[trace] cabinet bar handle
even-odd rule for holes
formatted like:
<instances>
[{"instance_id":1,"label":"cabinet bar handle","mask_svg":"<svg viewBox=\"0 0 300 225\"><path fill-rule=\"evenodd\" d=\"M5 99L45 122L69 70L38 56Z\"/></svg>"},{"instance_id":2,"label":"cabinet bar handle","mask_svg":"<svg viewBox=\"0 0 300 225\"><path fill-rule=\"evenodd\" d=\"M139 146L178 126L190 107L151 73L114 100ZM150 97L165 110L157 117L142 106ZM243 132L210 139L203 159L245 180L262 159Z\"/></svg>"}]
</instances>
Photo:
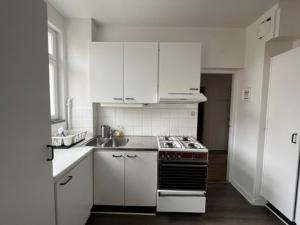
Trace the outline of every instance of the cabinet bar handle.
<instances>
[{"instance_id":1,"label":"cabinet bar handle","mask_svg":"<svg viewBox=\"0 0 300 225\"><path fill-rule=\"evenodd\" d=\"M296 133L294 133L292 134L291 143L296 144L297 142L297 135L299 134Z\"/></svg>"},{"instance_id":2,"label":"cabinet bar handle","mask_svg":"<svg viewBox=\"0 0 300 225\"><path fill-rule=\"evenodd\" d=\"M194 91L198 91L200 89L198 88L191 88L188 90Z\"/></svg>"},{"instance_id":3,"label":"cabinet bar handle","mask_svg":"<svg viewBox=\"0 0 300 225\"><path fill-rule=\"evenodd\" d=\"M54 146L50 145L45 146L49 149L50 147L51 154L50 158L47 158L47 161L53 161L54 157Z\"/></svg>"},{"instance_id":4,"label":"cabinet bar handle","mask_svg":"<svg viewBox=\"0 0 300 225\"><path fill-rule=\"evenodd\" d=\"M115 154L111 155L115 158L119 158L124 156L122 155L113 155Z\"/></svg>"},{"instance_id":5,"label":"cabinet bar handle","mask_svg":"<svg viewBox=\"0 0 300 225\"><path fill-rule=\"evenodd\" d=\"M72 181L73 176L68 176L66 180L67 181L65 181L59 184L62 186L65 185L70 182L71 179Z\"/></svg>"},{"instance_id":6,"label":"cabinet bar handle","mask_svg":"<svg viewBox=\"0 0 300 225\"><path fill-rule=\"evenodd\" d=\"M127 155L128 158L136 158L138 156L136 155Z\"/></svg>"},{"instance_id":7,"label":"cabinet bar handle","mask_svg":"<svg viewBox=\"0 0 300 225\"><path fill-rule=\"evenodd\" d=\"M120 101L124 99L122 98L113 98L113 100L117 100Z\"/></svg>"},{"instance_id":8,"label":"cabinet bar handle","mask_svg":"<svg viewBox=\"0 0 300 225\"><path fill-rule=\"evenodd\" d=\"M135 98L125 98L125 100L135 100Z\"/></svg>"},{"instance_id":9,"label":"cabinet bar handle","mask_svg":"<svg viewBox=\"0 0 300 225\"><path fill-rule=\"evenodd\" d=\"M193 93L180 93L170 92L167 94L172 95L193 95Z\"/></svg>"}]
</instances>

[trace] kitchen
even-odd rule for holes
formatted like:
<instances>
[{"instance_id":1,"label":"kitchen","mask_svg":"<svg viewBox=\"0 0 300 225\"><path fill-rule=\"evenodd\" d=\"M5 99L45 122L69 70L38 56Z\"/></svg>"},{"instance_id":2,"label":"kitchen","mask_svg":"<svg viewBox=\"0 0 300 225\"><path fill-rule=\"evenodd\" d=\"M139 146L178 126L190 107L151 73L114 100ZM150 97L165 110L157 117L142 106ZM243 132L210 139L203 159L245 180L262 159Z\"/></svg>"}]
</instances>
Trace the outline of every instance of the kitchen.
<instances>
[{"instance_id":1,"label":"kitchen","mask_svg":"<svg viewBox=\"0 0 300 225\"><path fill-rule=\"evenodd\" d=\"M300 94L297 86L300 31L296 24L300 19L300 2L287 0L245 1L230 0L226 4L215 1L169 1L130 0L73 1L68 0L30 1L5 0L1 9L1 82L1 108L2 140L0 169L1 179L0 224L7 225L136 224L300 224L300 210L298 196L299 140L297 118L300 108L297 104ZM230 75L230 92L226 91L226 97L213 100L207 80L210 75L220 79ZM220 110L217 124L207 117L210 99L213 104L213 110ZM223 175L220 179L211 180L209 172ZM200 127L203 122L203 139L199 138ZM212 132L213 125L225 132ZM217 156L222 158L222 166L216 163ZM221 147L213 147L217 143L223 143ZM201 118L199 109L204 110ZM222 151L221 156L215 152Z\"/></svg>"}]
</instances>

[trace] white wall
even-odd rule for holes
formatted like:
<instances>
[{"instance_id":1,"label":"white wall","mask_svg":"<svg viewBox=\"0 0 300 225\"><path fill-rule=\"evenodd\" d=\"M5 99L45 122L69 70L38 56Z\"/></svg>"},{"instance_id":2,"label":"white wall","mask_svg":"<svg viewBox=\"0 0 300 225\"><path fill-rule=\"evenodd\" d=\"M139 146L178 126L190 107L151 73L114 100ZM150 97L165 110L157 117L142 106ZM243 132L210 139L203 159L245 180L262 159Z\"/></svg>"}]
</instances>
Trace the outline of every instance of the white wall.
<instances>
[{"instance_id":1,"label":"white wall","mask_svg":"<svg viewBox=\"0 0 300 225\"><path fill-rule=\"evenodd\" d=\"M173 41L202 42L203 46L202 61L204 68L242 68L244 64L245 30L236 28L208 28L186 27L128 27L124 26L120 27L116 26L99 26L98 29L97 41Z\"/></svg>"},{"instance_id":2,"label":"white wall","mask_svg":"<svg viewBox=\"0 0 300 225\"><path fill-rule=\"evenodd\" d=\"M91 41L91 35L92 21L89 19L66 19L66 31L67 53L68 79L68 96L73 99L72 102L71 125L72 125L71 129L76 130L85 130L89 131L89 134L92 134L94 128L93 119L93 105L89 101L89 44Z\"/></svg>"},{"instance_id":3,"label":"white wall","mask_svg":"<svg viewBox=\"0 0 300 225\"><path fill-rule=\"evenodd\" d=\"M117 108L99 107L98 116L98 127L103 124L109 125L115 129L121 127L124 129L125 135L138 135L145 136L168 135L188 135L197 137L197 122L198 104L192 104L190 105L174 105L170 106L166 105L152 105L141 108Z\"/></svg>"},{"instance_id":4,"label":"white wall","mask_svg":"<svg viewBox=\"0 0 300 225\"><path fill-rule=\"evenodd\" d=\"M260 18L246 29L246 50L245 67L242 73L238 78L238 84L237 109L236 128L233 148L230 172L230 180L235 187L253 204L263 204L264 200L260 195L261 178L263 157L264 142L265 122L268 86L269 78L269 71L270 57L280 53L292 47L292 43L283 41L273 42L269 42L270 36L262 39L257 39L257 28L260 23L261 19L266 18L273 14L277 6L275 6L267 12ZM242 91L245 88L251 88L251 101L241 101Z\"/></svg>"}]
</instances>

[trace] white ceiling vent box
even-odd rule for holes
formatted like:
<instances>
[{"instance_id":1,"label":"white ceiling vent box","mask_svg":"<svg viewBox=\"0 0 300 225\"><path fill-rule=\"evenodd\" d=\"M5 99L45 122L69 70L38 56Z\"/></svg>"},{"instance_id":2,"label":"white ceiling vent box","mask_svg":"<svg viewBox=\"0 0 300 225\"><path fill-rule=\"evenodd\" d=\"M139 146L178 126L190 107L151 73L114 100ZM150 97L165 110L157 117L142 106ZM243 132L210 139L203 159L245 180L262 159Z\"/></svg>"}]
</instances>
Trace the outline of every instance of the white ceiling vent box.
<instances>
[{"instance_id":1,"label":"white ceiling vent box","mask_svg":"<svg viewBox=\"0 0 300 225\"><path fill-rule=\"evenodd\" d=\"M271 32L272 18L270 17L268 18L261 22L262 23L258 26L257 37L259 39L261 39L265 37Z\"/></svg>"}]
</instances>

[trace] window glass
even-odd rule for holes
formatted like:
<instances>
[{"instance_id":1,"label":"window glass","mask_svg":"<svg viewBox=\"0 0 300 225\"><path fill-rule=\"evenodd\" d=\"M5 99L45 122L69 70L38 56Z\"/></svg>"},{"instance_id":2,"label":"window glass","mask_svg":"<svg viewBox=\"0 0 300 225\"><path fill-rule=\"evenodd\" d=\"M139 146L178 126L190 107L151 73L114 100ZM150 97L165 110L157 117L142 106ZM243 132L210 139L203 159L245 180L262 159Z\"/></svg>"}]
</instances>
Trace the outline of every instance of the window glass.
<instances>
[{"instance_id":1,"label":"window glass","mask_svg":"<svg viewBox=\"0 0 300 225\"><path fill-rule=\"evenodd\" d=\"M49 77L50 93L50 108L51 116L52 118L56 116L56 102L55 104L56 99L55 76L55 71L54 64L50 62L49 65Z\"/></svg>"},{"instance_id":2,"label":"window glass","mask_svg":"<svg viewBox=\"0 0 300 225\"><path fill-rule=\"evenodd\" d=\"M50 100L50 108L51 120L55 120L59 118L59 105L58 100L59 102L58 95L59 97L58 89L59 91L58 84L58 71L57 64L58 66L57 60L57 56L56 52L58 52L57 49L57 32L50 28L48 30L48 43L49 63L49 80Z\"/></svg>"},{"instance_id":3,"label":"window glass","mask_svg":"<svg viewBox=\"0 0 300 225\"><path fill-rule=\"evenodd\" d=\"M55 54L54 53L54 40L52 32L48 32L48 53L51 55Z\"/></svg>"}]
</instances>

